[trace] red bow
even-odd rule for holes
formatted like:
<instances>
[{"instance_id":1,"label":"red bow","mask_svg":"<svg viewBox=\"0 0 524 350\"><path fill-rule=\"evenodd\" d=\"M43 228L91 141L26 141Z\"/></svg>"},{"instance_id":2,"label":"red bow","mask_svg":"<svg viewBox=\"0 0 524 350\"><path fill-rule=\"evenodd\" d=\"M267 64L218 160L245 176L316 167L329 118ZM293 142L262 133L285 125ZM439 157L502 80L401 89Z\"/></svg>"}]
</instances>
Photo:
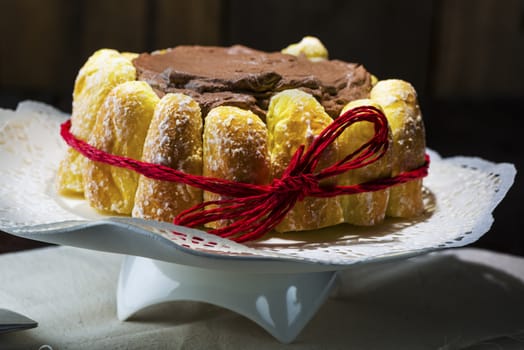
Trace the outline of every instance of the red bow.
<instances>
[{"instance_id":1,"label":"red bow","mask_svg":"<svg viewBox=\"0 0 524 350\"><path fill-rule=\"evenodd\" d=\"M222 179L189 174L162 165L148 163L121 156L112 155L95 148L84 141L78 139L70 132L71 120L64 122L61 126L61 135L68 145L92 160L132 170L151 179L182 183L228 197L228 199L204 202L180 213L174 220L175 224L193 227L220 220L232 220L228 226L210 230L209 233L228 238L238 242L253 240L261 237L278 225L297 202L308 196L315 197L331 197L339 195L376 191L426 176L429 168L429 155L425 156L425 162L421 167L390 178L380 179L349 186L321 185L320 181L343 173L349 170L363 167L376 161L384 155L388 147L388 121L380 110L371 106L363 106L349 110L336 119L317 136L306 151L303 145L297 149L281 178L277 178L267 185L259 185L235 182ZM375 134L371 139L343 159L323 169L315 171L324 150L337 139L346 128L355 123L363 121L373 123Z\"/></svg>"}]
</instances>

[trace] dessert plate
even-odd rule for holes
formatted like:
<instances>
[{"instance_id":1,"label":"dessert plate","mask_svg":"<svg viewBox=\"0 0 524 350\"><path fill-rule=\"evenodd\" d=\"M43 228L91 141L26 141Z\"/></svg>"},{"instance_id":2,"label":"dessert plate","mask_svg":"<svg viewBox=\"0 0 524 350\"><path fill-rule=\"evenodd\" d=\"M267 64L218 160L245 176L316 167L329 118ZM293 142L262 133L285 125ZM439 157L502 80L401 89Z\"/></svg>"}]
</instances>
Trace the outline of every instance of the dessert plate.
<instances>
[{"instance_id":1,"label":"dessert plate","mask_svg":"<svg viewBox=\"0 0 524 350\"><path fill-rule=\"evenodd\" d=\"M19 105L16 111L0 110L0 230L19 236L41 241L123 254L127 255L122 270L119 285L118 312L120 319L126 319L142 308L163 301L185 299L206 301L227 307L251 318L284 342L292 340L325 298L334 281L335 271L373 262L377 263L416 255L440 249L464 246L475 241L488 231L493 221L492 212L512 185L516 172L514 165L504 163L497 164L477 158L464 157L442 158L435 152L429 151L431 158L429 176L424 179L425 193L425 214L413 220L387 219L383 224L366 228L344 225L303 233L270 234L258 241L240 244L208 234L204 231L157 222L132 218L104 216L92 210L82 198L67 198L57 195L53 185L56 169L66 147L59 135L59 126L68 116L46 105L28 101ZM147 294L140 290L145 277L151 287ZM240 283L243 287L243 295L239 295L234 286Z\"/></svg>"}]
</instances>

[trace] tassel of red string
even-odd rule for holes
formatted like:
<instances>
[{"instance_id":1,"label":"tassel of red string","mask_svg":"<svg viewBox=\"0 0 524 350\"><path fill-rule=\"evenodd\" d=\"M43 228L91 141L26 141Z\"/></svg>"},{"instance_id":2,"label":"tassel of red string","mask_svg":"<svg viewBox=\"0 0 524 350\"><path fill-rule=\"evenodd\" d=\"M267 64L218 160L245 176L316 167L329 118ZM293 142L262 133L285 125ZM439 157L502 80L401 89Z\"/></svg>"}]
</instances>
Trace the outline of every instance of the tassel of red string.
<instances>
[{"instance_id":1,"label":"tassel of red string","mask_svg":"<svg viewBox=\"0 0 524 350\"><path fill-rule=\"evenodd\" d=\"M77 138L70 132L71 120L64 122L61 126L61 135L67 144L91 160L132 170L151 179L182 183L227 197L221 200L204 202L181 213L173 220L175 224L191 227L199 226L212 222L225 220L231 222L227 226L209 231L210 233L239 242L243 242L259 238L274 228L294 206L296 202L307 196L316 197L331 197L341 195L376 191L427 176L430 158L426 155L425 163L420 167L391 178L379 179L351 186L321 185L320 181L343 173L349 170L363 167L376 161L384 155L388 147L388 126L387 119L379 109L371 106L364 106L349 110L336 119L321 132L306 150L304 146L299 147L281 177L273 180L271 184L261 185L235 182L222 179L189 174L162 165L148 163L121 156L113 155L100 150ZM346 128L355 123L363 121L373 123L375 133L372 138L346 157L328 167L317 171L317 165L324 150L337 139Z\"/></svg>"}]
</instances>

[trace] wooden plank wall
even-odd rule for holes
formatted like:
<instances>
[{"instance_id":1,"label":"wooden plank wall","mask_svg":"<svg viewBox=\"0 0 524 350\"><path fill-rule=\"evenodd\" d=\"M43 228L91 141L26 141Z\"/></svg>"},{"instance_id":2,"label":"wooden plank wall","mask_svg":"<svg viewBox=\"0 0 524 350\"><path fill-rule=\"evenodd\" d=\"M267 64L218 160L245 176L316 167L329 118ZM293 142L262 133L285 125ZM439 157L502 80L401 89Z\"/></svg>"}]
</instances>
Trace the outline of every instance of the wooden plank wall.
<instances>
[{"instance_id":1,"label":"wooden plank wall","mask_svg":"<svg viewBox=\"0 0 524 350\"><path fill-rule=\"evenodd\" d=\"M99 48L108 47L123 51L142 52L182 44L196 44L215 45L220 44L222 2L213 0L172 1L168 0L17 0L0 0L0 30L5 34L2 39L0 57L0 96L10 101L27 98L35 98L55 105L65 110L70 109L72 88L77 71L90 54Z\"/></svg>"},{"instance_id":2,"label":"wooden plank wall","mask_svg":"<svg viewBox=\"0 0 524 350\"><path fill-rule=\"evenodd\" d=\"M431 77L432 81L433 95L444 98L449 96L477 98L488 98L492 96L510 98L524 98L524 0L506 0L502 1L492 0L441 0L435 10L435 22L436 33L434 45L434 51L435 59Z\"/></svg>"},{"instance_id":3,"label":"wooden plank wall","mask_svg":"<svg viewBox=\"0 0 524 350\"><path fill-rule=\"evenodd\" d=\"M364 63L369 70L381 77L398 77L411 81L425 98L524 98L524 0L427 0L377 0L359 1L325 0L321 2L312 0L267 0L263 2L249 2L238 0L200 0L186 1L164 0L0 0L0 28L3 32L0 68L0 95L11 94L47 99L67 110L75 74L87 57L96 49L106 47L138 52L182 44L227 44L240 43L268 50L277 50L307 34L318 35L330 50L332 57Z\"/></svg>"}]
</instances>

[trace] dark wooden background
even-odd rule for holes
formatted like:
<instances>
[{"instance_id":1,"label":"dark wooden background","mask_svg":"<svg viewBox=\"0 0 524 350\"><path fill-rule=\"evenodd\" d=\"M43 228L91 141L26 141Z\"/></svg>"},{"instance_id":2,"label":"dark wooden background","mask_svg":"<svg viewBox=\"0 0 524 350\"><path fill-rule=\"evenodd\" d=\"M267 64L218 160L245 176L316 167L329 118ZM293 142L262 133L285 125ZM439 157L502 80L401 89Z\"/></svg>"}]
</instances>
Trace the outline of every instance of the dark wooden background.
<instances>
[{"instance_id":1,"label":"dark wooden background","mask_svg":"<svg viewBox=\"0 0 524 350\"><path fill-rule=\"evenodd\" d=\"M524 130L521 122L524 105L524 0L396 0L343 1L339 0L268 0L264 1L214 0L177 1L173 0L0 0L0 29L2 33L0 59L0 107L13 109L20 100L35 99L49 103L65 111L70 111L72 87L77 70L94 50L105 46L124 51L141 52L183 44L227 45L238 43L265 50L278 50L308 34L319 36L328 48L331 57L362 63L379 78L400 78L412 82L418 91L426 125L428 145L445 156L460 155L478 156L494 161L515 163L518 170L524 165L521 142ZM524 255L524 230L520 219L523 215L524 183L518 174L517 180L507 197L496 210L494 227L475 246L511 253ZM0 252L33 247L33 243L0 233Z\"/></svg>"}]
</instances>

